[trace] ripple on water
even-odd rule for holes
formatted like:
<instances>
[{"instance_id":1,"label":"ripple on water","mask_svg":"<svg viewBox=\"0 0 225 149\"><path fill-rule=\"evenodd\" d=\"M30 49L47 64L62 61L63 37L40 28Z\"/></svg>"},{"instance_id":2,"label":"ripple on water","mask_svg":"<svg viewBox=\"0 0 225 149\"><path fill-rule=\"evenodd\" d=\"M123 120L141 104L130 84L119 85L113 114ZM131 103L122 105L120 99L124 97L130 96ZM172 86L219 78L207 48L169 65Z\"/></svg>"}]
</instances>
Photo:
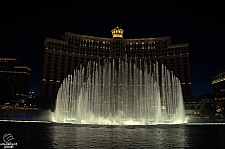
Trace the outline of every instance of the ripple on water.
<instances>
[{"instance_id":1,"label":"ripple on water","mask_svg":"<svg viewBox=\"0 0 225 149\"><path fill-rule=\"evenodd\" d=\"M35 145L35 148L223 148L225 145L225 133L224 135L225 130L224 123L189 123L181 125L160 125L138 126L96 125L84 125L64 124L54 123L36 122L32 122L24 123L15 121L11 122L2 121L0 123L1 127L0 131L0 135L4 135L6 133L11 133L15 138L15 140L21 148L33 148Z\"/></svg>"}]
</instances>

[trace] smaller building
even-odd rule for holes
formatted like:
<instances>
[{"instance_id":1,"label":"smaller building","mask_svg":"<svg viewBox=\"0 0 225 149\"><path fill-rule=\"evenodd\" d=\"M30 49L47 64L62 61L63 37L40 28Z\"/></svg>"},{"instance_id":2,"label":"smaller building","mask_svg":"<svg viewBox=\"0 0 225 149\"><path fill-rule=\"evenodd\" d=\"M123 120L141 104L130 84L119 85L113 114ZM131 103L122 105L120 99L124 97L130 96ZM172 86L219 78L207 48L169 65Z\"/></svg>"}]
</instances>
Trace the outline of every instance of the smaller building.
<instances>
[{"instance_id":1,"label":"smaller building","mask_svg":"<svg viewBox=\"0 0 225 149\"><path fill-rule=\"evenodd\" d=\"M221 71L220 73L216 75L211 77L213 89L213 91L215 95L220 92L221 89L225 89L225 71Z\"/></svg>"},{"instance_id":2,"label":"smaller building","mask_svg":"<svg viewBox=\"0 0 225 149\"><path fill-rule=\"evenodd\" d=\"M8 101L14 99L22 99L27 97L28 87L29 83L29 79L31 70L29 67L20 65L20 61L18 59L14 58L0 58L0 104L3 104Z\"/></svg>"},{"instance_id":3,"label":"smaller building","mask_svg":"<svg viewBox=\"0 0 225 149\"><path fill-rule=\"evenodd\" d=\"M211 76L212 81L214 96L215 94L214 106L216 110L216 112L215 116L222 118L224 118L225 114L225 71L221 71L220 73L212 77Z\"/></svg>"},{"instance_id":4,"label":"smaller building","mask_svg":"<svg viewBox=\"0 0 225 149\"><path fill-rule=\"evenodd\" d=\"M186 115L190 115L198 117L201 116L201 101L196 102L192 101L193 102L186 102L184 103L185 109L185 113Z\"/></svg>"}]
</instances>

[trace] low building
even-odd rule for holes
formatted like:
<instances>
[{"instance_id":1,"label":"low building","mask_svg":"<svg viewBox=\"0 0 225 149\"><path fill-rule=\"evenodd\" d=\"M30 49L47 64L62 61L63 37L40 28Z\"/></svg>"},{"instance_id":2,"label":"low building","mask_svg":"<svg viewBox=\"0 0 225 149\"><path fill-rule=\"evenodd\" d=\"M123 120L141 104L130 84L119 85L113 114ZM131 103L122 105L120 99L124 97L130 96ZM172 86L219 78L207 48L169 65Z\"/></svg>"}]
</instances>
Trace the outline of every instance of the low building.
<instances>
[{"instance_id":1,"label":"low building","mask_svg":"<svg viewBox=\"0 0 225 149\"><path fill-rule=\"evenodd\" d=\"M219 92L215 95L214 106L216 109L216 116L220 116L218 117L222 116L223 118L225 115L225 89L221 89L220 92Z\"/></svg>"},{"instance_id":2,"label":"low building","mask_svg":"<svg viewBox=\"0 0 225 149\"><path fill-rule=\"evenodd\" d=\"M185 114L188 115L197 116L201 116L201 101L197 102L186 102L184 103L185 109Z\"/></svg>"},{"instance_id":3,"label":"low building","mask_svg":"<svg viewBox=\"0 0 225 149\"><path fill-rule=\"evenodd\" d=\"M225 71L221 71L220 73L210 78L212 79L213 91L215 96L214 105L216 112L215 111L215 116L220 117L222 117L223 118L225 114L225 109L224 111L225 107Z\"/></svg>"},{"instance_id":4,"label":"low building","mask_svg":"<svg viewBox=\"0 0 225 149\"><path fill-rule=\"evenodd\" d=\"M220 92L221 89L225 89L225 71L221 71L220 73L216 75L211 77L213 89L213 91L215 95Z\"/></svg>"},{"instance_id":5,"label":"low building","mask_svg":"<svg viewBox=\"0 0 225 149\"><path fill-rule=\"evenodd\" d=\"M28 98L31 99L32 98L36 98L36 94L35 94L34 90L31 90L28 94Z\"/></svg>"}]
</instances>

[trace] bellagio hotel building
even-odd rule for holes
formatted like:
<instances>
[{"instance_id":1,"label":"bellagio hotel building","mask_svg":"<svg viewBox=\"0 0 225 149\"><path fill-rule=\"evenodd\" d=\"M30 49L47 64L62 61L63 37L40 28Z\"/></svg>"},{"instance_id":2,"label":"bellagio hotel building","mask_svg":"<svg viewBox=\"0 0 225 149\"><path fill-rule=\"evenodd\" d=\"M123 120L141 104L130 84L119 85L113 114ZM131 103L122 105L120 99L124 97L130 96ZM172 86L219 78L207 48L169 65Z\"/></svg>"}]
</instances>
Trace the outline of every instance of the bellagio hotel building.
<instances>
[{"instance_id":1,"label":"bellagio hotel building","mask_svg":"<svg viewBox=\"0 0 225 149\"><path fill-rule=\"evenodd\" d=\"M133 60L138 59L142 59L153 62L158 61L159 64L164 64L169 70L173 71L174 75L180 79L182 86L183 97L191 96L192 92L189 61L189 55L188 50L189 44L180 44L172 45L170 36L151 38L123 39L124 30L117 27L111 30L112 34L112 38L107 38L83 35L67 32L64 33L62 40L47 38L44 43L45 47L44 56L43 73L42 77L41 94L41 98L48 100L55 100L56 98L59 87L65 77L69 74L73 74L75 68L79 68L82 63L82 66L86 66L89 61L97 61L107 59L107 60L114 59L124 58Z\"/></svg>"}]
</instances>

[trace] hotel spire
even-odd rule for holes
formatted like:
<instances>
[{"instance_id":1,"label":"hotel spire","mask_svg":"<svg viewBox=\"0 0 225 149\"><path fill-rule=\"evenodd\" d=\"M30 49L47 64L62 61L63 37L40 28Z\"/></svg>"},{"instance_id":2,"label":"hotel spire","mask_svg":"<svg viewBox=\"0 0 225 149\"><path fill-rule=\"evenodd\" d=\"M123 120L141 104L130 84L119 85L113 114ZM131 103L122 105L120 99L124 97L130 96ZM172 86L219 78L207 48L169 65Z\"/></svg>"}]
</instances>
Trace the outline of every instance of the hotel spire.
<instances>
[{"instance_id":1,"label":"hotel spire","mask_svg":"<svg viewBox=\"0 0 225 149\"><path fill-rule=\"evenodd\" d=\"M117 27L111 30L113 38L123 38L123 34L124 30L119 28L118 25Z\"/></svg>"}]
</instances>

